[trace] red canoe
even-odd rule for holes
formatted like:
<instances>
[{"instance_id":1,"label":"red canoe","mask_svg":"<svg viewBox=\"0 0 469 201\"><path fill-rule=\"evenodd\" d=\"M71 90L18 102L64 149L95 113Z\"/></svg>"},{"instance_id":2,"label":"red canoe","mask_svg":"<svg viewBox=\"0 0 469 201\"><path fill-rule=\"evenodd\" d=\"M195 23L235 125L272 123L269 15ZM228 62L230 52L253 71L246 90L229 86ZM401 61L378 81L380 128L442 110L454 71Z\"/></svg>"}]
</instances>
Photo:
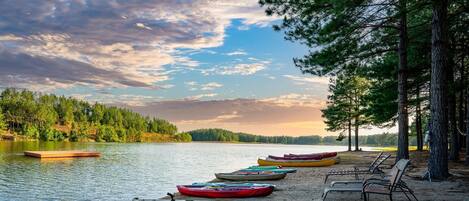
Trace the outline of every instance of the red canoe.
<instances>
[{"instance_id":1,"label":"red canoe","mask_svg":"<svg viewBox=\"0 0 469 201\"><path fill-rule=\"evenodd\" d=\"M278 160L320 160L325 158L329 158L337 156L337 152L325 152L323 153L305 154L285 154L284 157L273 156L269 156L270 158Z\"/></svg>"},{"instance_id":2,"label":"red canoe","mask_svg":"<svg viewBox=\"0 0 469 201\"><path fill-rule=\"evenodd\" d=\"M276 160L320 160L323 158L319 156L309 157L285 157L275 156L269 155L268 158Z\"/></svg>"},{"instance_id":3,"label":"red canoe","mask_svg":"<svg viewBox=\"0 0 469 201\"><path fill-rule=\"evenodd\" d=\"M188 185L178 185L177 188L180 193L189 196L203 197L212 198L234 198L257 197L270 195L273 192L274 188L273 186L266 186L262 187L252 186L237 186L229 187L231 186L217 187L194 186Z\"/></svg>"}]
</instances>

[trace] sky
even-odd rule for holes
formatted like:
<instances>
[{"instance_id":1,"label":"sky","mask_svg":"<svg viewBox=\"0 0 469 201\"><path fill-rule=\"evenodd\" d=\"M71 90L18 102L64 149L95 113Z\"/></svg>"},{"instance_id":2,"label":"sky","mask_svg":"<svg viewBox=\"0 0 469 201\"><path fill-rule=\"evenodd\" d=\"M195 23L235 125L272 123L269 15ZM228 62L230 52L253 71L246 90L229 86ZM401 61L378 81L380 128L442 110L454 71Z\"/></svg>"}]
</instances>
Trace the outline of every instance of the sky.
<instances>
[{"instance_id":1,"label":"sky","mask_svg":"<svg viewBox=\"0 0 469 201\"><path fill-rule=\"evenodd\" d=\"M328 83L330 78L304 75L294 65L292 59L306 54L309 49L303 45L284 40L283 33L273 31L272 25L281 22L278 18L266 16L256 0L148 0L142 1L132 0L118 1L70 0L52 1L7 0L0 3L0 84L3 88L14 87L74 97L83 100L127 107L145 115L166 119L176 124L181 131L203 128L223 128L235 131L267 135L321 135L334 134L326 131L320 111L326 104Z\"/></svg>"}]
</instances>

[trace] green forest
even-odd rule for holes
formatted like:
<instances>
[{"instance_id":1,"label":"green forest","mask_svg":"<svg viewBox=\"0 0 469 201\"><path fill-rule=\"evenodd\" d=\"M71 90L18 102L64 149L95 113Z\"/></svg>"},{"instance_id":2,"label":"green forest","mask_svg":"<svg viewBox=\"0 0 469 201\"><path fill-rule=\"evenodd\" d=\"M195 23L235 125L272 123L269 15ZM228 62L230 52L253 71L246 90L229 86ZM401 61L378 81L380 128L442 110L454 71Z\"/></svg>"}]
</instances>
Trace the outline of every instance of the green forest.
<instances>
[{"instance_id":1,"label":"green forest","mask_svg":"<svg viewBox=\"0 0 469 201\"><path fill-rule=\"evenodd\" d=\"M193 141L229 142L254 143L288 144L311 145L347 145L347 141L339 139L335 136L323 136L315 135L294 137L290 136L266 136L235 132L223 129L211 128L213 129L200 129L187 132L191 135ZM374 146L397 146L397 134L383 133L384 134L366 135L359 136L358 141L359 145ZM415 146L417 145L416 135L410 138L410 145Z\"/></svg>"},{"instance_id":2,"label":"green forest","mask_svg":"<svg viewBox=\"0 0 469 201\"><path fill-rule=\"evenodd\" d=\"M128 109L119 108L114 106L107 106L98 103L92 104L72 98L50 94L44 94L36 93L26 90L20 90L9 88L2 91L0 95L0 130L27 139L38 139L44 141L84 141L93 140L97 142L139 142L158 137L165 136L165 141L191 141L190 135L183 133L177 135L177 127L166 120L155 118L145 117Z\"/></svg>"}]
</instances>

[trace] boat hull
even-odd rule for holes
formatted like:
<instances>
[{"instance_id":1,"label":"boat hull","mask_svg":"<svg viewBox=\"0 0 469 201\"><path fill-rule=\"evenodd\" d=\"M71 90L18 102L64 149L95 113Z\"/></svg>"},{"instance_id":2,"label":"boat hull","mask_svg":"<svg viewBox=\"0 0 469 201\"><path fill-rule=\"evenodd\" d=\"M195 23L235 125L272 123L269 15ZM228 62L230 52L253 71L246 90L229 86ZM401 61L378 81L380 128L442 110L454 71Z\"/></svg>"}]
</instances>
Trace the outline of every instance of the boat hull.
<instances>
[{"instance_id":1,"label":"boat hull","mask_svg":"<svg viewBox=\"0 0 469 201\"><path fill-rule=\"evenodd\" d=\"M248 174L243 174L223 173L216 173L215 175L217 179L227 180L234 181L252 181L271 180L279 180L285 178L286 174L287 173L281 173L261 174L254 174L256 173Z\"/></svg>"},{"instance_id":2,"label":"boat hull","mask_svg":"<svg viewBox=\"0 0 469 201\"><path fill-rule=\"evenodd\" d=\"M280 166L251 166L246 169L278 169L282 167Z\"/></svg>"},{"instance_id":3,"label":"boat hull","mask_svg":"<svg viewBox=\"0 0 469 201\"><path fill-rule=\"evenodd\" d=\"M200 186L186 186L180 185L176 187L180 193L184 195L191 196L201 197L214 198L239 198L254 197L258 197L270 195L274 191L274 187L270 186L264 187L221 187L217 188Z\"/></svg>"},{"instance_id":4,"label":"boat hull","mask_svg":"<svg viewBox=\"0 0 469 201\"><path fill-rule=\"evenodd\" d=\"M258 164L261 166L268 166L279 165L283 167L322 167L334 165L337 161L333 158L331 158L320 160L278 160L266 159L262 159L258 158Z\"/></svg>"},{"instance_id":5,"label":"boat hull","mask_svg":"<svg viewBox=\"0 0 469 201\"><path fill-rule=\"evenodd\" d=\"M195 183L194 183L190 186L199 187L208 187L206 186L213 187L269 187L271 186L275 188L275 185L271 184L261 183L250 183L240 182L236 183L214 182L197 182Z\"/></svg>"},{"instance_id":6,"label":"boat hull","mask_svg":"<svg viewBox=\"0 0 469 201\"><path fill-rule=\"evenodd\" d=\"M282 169L242 169L238 171L241 172L265 172L282 173L294 173L298 170L294 169L286 169L280 168Z\"/></svg>"},{"instance_id":7,"label":"boat hull","mask_svg":"<svg viewBox=\"0 0 469 201\"><path fill-rule=\"evenodd\" d=\"M323 152L323 153L305 154L284 154L283 158L298 159L296 158L302 159L302 158L319 160L325 158L335 157L337 156L337 152Z\"/></svg>"}]
</instances>

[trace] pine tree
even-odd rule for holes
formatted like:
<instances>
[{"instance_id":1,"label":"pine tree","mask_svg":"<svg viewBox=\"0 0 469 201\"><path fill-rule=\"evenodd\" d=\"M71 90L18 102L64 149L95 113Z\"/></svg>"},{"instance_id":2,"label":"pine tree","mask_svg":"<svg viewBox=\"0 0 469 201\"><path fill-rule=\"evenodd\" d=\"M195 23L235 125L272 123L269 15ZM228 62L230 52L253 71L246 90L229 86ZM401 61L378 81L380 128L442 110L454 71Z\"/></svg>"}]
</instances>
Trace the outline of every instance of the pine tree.
<instances>
[{"instance_id":1,"label":"pine tree","mask_svg":"<svg viewBox=\"0 0 469 201\"><path fill-rule=\"evenodd\" d=\"M370 82L364 77L356 75L351 75L351 73L347 73L346 75L342 74L338 76L334 82L330 85L329 90L331 94L328 98L328 104L326 109L322 110L328 130L332 131L347 130L349 131L349 150L351 150L351 137L352 121L355 131L355 150L359 151L358 143L359 127L370 123L369 119L366 117L365 113L368 103L366 99L370 86Z\"/></svg>"},{"instance_id":2,"label":"pine tree","mask_svg":"<svg viewBox=\"0 0 469 201\"><path fill-rule=\"evenodd\" d=\"M7 127L4 116L2 109L0 107L0 131L5 130Z\"/></svg>"}]
</instances>

